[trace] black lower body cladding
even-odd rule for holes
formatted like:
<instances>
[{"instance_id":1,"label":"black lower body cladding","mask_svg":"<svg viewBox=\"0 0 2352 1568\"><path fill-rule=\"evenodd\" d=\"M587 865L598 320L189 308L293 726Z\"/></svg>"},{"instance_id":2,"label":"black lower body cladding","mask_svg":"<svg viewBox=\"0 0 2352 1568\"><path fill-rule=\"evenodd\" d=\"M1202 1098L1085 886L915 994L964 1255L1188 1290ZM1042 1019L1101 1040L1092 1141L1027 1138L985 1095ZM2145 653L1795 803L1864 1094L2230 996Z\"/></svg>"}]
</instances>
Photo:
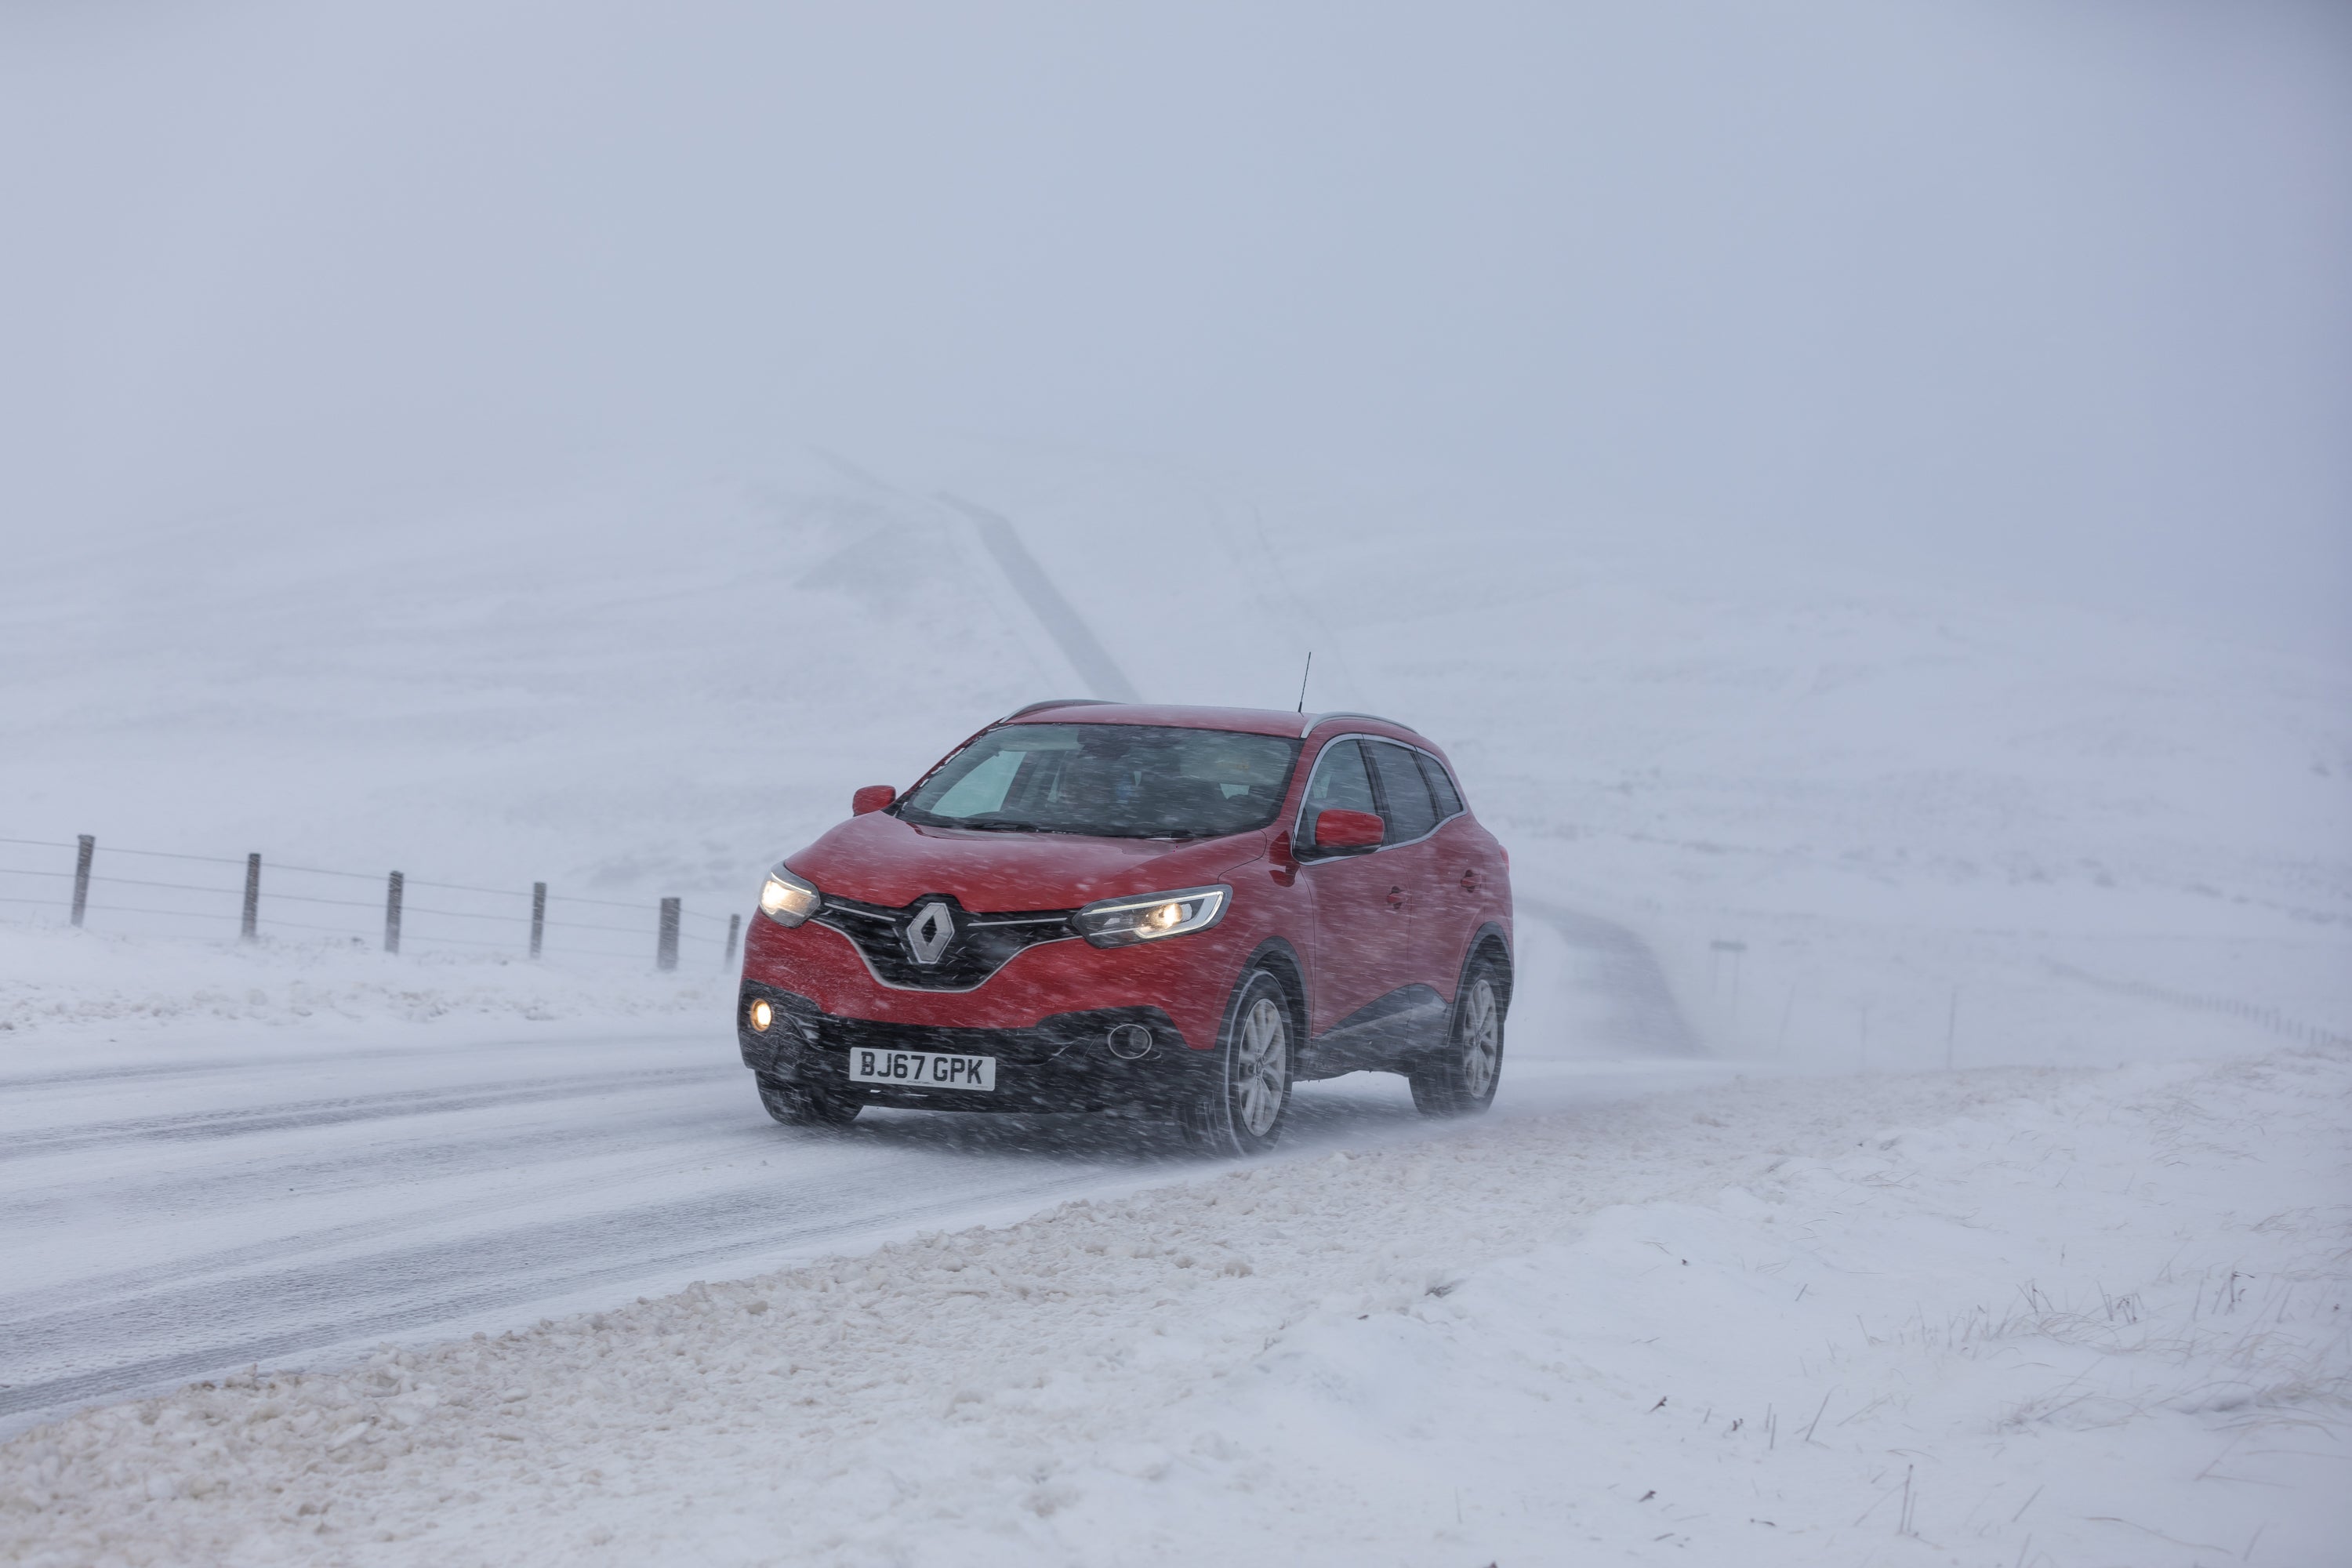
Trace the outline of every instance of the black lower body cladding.
<instances>
[{"instance_id":1,"label":"black lower body cladding","mask_svg":"<svg viewBox=\"0 0 2352 1568\"><path fill-rule=\"evenodd\" d=\"M806 997L771 987L747 984L739 997L737 1022L742 1060L757 1074L870 1105L915 1109L1015 1112L1116 1111L1160 1116L1214 1079L1213 1053L1189 1049L1168 1016L1157 1007L1106 1008L1049 1016L1032 1028L1001 1029L902 1025L826 1015ZM996 1063L993 1089L856 1081L849 1076L853 1052L858 1050L910 1051L992 1058ZM1129 1024L1150 1029L1154 1046L1141 1059L1126 1059L1111 1048L1110 1031ZM759 1000L769 1003L774 1017L765 1031L753 1028L750 1012Z\"/></svg>"}]
</instances>

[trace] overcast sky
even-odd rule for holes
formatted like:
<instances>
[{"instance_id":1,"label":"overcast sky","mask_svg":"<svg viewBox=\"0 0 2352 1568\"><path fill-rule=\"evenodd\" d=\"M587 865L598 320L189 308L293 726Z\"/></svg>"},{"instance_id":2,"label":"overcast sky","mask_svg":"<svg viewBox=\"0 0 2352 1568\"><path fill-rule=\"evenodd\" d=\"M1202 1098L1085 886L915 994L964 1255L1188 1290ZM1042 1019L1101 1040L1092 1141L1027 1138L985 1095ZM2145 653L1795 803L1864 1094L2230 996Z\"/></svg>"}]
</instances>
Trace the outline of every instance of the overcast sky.
<instances>
[{"instance_id":1,"label":"overcast sky","mask_svg":"<svg viewBox=\"0 0 2352 1568\"><path fill-rule=\"evenodd\" d=\"M2352 5L2105 4L1011 5L174 4L18 0L0 12L0 538L412 486L542 480L587 467L729 460L779 442L950 431L1089 446L1393 489L1447 521L1533 518L2042 583L2167 612L2202 604L2245 629L2352 648Z\"/></svg>"}]
</instances>

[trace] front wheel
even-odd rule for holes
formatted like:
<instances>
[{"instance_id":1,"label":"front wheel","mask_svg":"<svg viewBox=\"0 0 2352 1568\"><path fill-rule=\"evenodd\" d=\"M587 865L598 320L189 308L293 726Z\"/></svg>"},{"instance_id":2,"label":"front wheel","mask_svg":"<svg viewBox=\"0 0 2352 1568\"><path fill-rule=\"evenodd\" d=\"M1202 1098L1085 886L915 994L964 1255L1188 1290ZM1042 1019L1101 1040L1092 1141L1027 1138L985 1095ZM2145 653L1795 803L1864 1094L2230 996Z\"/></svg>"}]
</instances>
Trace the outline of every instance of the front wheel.
<instances>
[{"instance_id":1,"label":"front wheel","mask_svg":"<svg viewBox=\"0 0 2352 1568\"><path fill-rule=\"evenodd\" d=\"M1440 1053L1408 1074L1415 1107L1425 1115L1446 1116L1480 1113L1491 1106L1498 1083L1503 1047L1504 1009L1492 971L1484 963L1474 972L1457 997L1447 1044Z\"/></svg>"},{"instance_id":2,"label":"front wheel","mask_svg":"<svg viewBox=\"0 0 2352 1568\"><path fill-rule=\"evenodd\" d=\"M1281 984L1265 970L1255 970L1242 980L1219 1044L1215 1086L1182 1108L1178 1122L1189 1143L1203 1152L1223 1155L1253 1155L1269 1151L1277 1142L1290 1097L1293 1079L1292 1016Z\"/></svg>"},{"instance_id":3,"label":"front wheel","mask_svg":"<svg viewBox=\"0 0 2352 1568\"><path fill-rule=\"evenodd\" d=\"M763 1106L776 1121L788 1126L844 1128L856 1119L863 1108L862 1101L853 1098L831 1096L815 1088L799 1085L761 1074L757 1077L758 1091Z\"/></svg>"}]
</instances>

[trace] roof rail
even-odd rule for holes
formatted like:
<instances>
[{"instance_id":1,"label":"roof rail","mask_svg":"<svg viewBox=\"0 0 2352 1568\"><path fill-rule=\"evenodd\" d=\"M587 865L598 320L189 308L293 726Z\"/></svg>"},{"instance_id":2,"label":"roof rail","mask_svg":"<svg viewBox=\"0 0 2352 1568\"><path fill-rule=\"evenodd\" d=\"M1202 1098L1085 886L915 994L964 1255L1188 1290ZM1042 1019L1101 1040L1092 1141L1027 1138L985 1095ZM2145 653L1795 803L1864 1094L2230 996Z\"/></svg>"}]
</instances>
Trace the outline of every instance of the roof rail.
<instances>
[{"instance_id":1,"label":"roof rail","mask_svg":"<svg viewBox=\"0 0 2352 1568\"><path fill-rule=\"evenodd\" d=\"M1118 705L1109 700L1086 699L1056 699L1030 703L1006 715L997 722L1003 722L1047 709L1097 705Z\"/></svg>"},{"instance_id":2,"label":"roof rail","mask_svg":"<svg viewBox=\"0 0 2352 1568\"><path fill-rule=\"evenodd\" d=\"M1346 719L1367 720L1390 725L1419 736L1420 731L1400 721L1372 713L1349 710L1336 710L1319 713L1309 718L1300 731L1302 738L1324 722Z\"/></svg>"}]
</instances>

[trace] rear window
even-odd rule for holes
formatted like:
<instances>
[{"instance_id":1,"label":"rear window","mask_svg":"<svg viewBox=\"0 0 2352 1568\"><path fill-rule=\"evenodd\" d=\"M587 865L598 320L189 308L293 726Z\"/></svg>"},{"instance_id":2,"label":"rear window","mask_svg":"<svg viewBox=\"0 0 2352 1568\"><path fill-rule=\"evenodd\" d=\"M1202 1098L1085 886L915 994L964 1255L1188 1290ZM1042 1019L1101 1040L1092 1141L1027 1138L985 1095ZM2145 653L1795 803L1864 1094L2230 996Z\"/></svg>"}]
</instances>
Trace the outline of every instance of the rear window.
<instances>
[{"instance_id":1,"label":"rear window","mask_svg":"<svg viewBox=\"0 0 2352 1568\"><path fill-rule=\"evenodd\" d=\"M1375 741L1367 743L1387 809L1387 843L1399 843L1419 838L1433 830L1440 818L1413 751L1391 742Z\"/></svg>"},{"instance_id":2,"label":"rear window","mask_svg":"<svg viewBox=\"0 0 2352 1568\"><path fill-rule=\"evenodd\" d=\"M1417 753L1420 763L1435 802L1441 820L1460 814L1465 809L1457 789L1444 765L1427 753Z\"/></svg>"}]
</instances>

